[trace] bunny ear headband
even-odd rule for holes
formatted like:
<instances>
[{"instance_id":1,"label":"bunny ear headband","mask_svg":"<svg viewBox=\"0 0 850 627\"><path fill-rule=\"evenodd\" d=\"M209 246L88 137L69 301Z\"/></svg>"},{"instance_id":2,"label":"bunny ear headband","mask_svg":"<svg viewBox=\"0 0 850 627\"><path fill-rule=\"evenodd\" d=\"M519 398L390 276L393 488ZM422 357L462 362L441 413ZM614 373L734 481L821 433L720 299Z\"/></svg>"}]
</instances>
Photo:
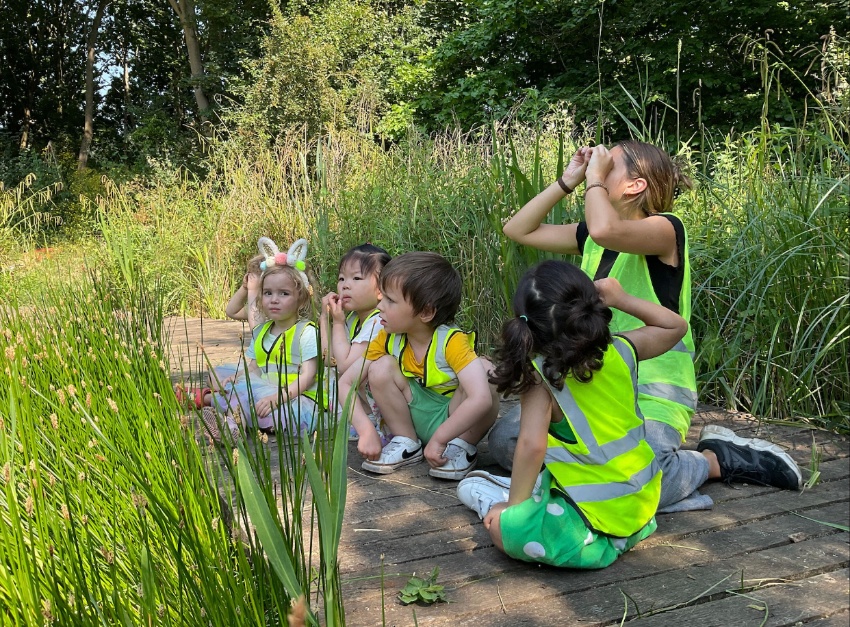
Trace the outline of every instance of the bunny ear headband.
<instances>
[{"instance_id":1,"label":"bunny ear headband","mask_svg":"<svg viewBox=\"0 0 850 627\"><path fill-rule=\"evenodd\" d=\"M267 237L261 237L258 241L258 248L260 253L265 257L265 261L260 263L260 268L263 272L276 265L287 265L294 268L300 277L306 289L311 289L307 275L305 273L306 266L305 261L307 255L308 243L304 238L295 241L286 253L281 253L274 241Z\"/></svg>"}]
</instances>

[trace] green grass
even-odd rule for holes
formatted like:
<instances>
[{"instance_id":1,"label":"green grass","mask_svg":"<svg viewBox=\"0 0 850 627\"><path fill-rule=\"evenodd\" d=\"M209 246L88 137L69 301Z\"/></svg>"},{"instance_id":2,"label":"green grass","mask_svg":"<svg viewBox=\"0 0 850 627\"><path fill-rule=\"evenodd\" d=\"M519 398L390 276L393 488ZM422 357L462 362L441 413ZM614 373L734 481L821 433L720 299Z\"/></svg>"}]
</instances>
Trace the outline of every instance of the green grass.
<instances>
[{"instance_id":1,"label":"green grass","mask_svg":"<svg viewBox=\"0 0 850 627\"><path fill-rule=\"evenodd\" d=\"M0 574L0 622L4 625L191 625L284 624L291 601L303 595L309 605L308 623L342 624L335 554L345 494L344 472L348 427L337 429L323 416L325 439L277 440L282 482L273 485L268 450L246 434L235 453L228 446L218 450L197 444L193 416L183 416L173 396L162 325L162 301L139 286L130 299L100 279L72 287L58 283L38 305L38 317L13 305L0 309L0 345L6 366L0 374Z\"/></svg>"},{"instance_id":2,"label":"green grass","mask_svg":"<svg viewBox=\"0 0 850 627\"><path fill-rule=\"evenodd\" d=\"M168 312L220 316L260 235L271 235L283 248L302 235L310 241L309 265L320 280L316 296L335 285L337 261L349 247L369 240L396 254L411 250L433 250L448 257L464 276L465 288L459 323L478 332L479 346L485 353L493 347L517 280L525 268L546 256L505 240L499 229L507 217L559 173L565 158L585 139L567 140L556 130L495 127L473 134L448 133L428 138L411 133L404 143L385 149L360 136L337 131L311 143L293 135L273 149L255 148L251 155L224 142L212 152L209 175L201 181L179 176L169 184L111 186L99 205L101 239L90 241L85 260L113 285L129 294L139 282L158 283ZM702 155L683 148L682 155L699 174L697 189L680 197L675 205L690 233L694 291L694 324L701 401L772 418L802 420L815 426L849 432L850 386L848 367L848 154L836 135L848 131L830 118L830 125L813 121L799 128L764 127L741 135L702 139L711 148ZM571 196L550 217L558 222L582 219L581 199ZM4 277L8 285L34 284L25 270ZM20 299L29 299L25 289L15 288Z\"/></svg>"}]
</instances>

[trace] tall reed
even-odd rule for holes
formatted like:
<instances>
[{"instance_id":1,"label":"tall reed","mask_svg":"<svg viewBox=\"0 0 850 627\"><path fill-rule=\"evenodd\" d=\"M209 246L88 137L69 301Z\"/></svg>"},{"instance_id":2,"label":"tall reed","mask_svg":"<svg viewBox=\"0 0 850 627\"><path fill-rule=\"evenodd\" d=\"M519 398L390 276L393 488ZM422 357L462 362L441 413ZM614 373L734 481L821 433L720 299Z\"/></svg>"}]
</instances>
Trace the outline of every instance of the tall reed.
<instances>
[{"instance_id":1,"label":"tall reed","mask_svg":"<svg viewBox=\"0 0 850 627\"><path fill-rule=\"evenodd\" d=\"M7 625L149 625L195 625L284 624L292 602L301 597L308 624L342 624L335 553L345 495L344 471L348 437L339 439L325 417L325 438L278 439L282 481L273 482L267 446L248 433L236 448L211 449L197 443L195 418L179 408L171 388L166 336L162 332L163 300L147 292L142 281L126 296L101 279L73 288L56 285L51 297L24 311L12 303L0 310L0 342L6 366L0 374L0 564L0 623ZM311 577L314 567L322 574L317 584ZM315 551L310 539L321 532ZM317 510L326 522L318 528Z\"/></svg>"}]
</instances>

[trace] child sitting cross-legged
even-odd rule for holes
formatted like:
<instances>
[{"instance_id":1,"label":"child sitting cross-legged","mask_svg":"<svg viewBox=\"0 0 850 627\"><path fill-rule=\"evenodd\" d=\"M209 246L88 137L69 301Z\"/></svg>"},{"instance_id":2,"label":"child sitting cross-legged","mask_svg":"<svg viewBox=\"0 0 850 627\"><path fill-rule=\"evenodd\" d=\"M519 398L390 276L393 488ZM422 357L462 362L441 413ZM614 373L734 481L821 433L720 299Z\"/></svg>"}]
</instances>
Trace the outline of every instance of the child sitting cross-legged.
<instances>
[{"instance_id":1,"label":"child sitting cross-legged","mask_svg":"<svg viewBox=\"0 0 850 627\"><path fill-rule=\"evenodd\" d=\"M478 470L458 484L459 500L479 514L497 547L516 559L572 568L603 568L656 529L655 514L660 497L662 472L645 435L644 420L637 404L637 362L664 353L680 341L689 327L682 317L668 309L625 293L616 279L606 277L595 284L578 268L563 261L546 261L526 272L513 299L514 318L505 324L493 381L500 392L520 394L520 428L510 481ZM609 330L612 307L638 318L645 326L614 336Z\"/></svg>"},{"instance_id":2,"label":"child sitting cross-legged","mask_svg":"<svg viewBox=\"0 0 850 627\"><path fill-rule=\"evenodd\" d=\"M437 253L411 252L392 259L381 272L380 287L383 297L378 306L382 327L362 358L349 367L339 382L340 399L347 399L354 383L367 381L388 429L395 437L382 448L379 436L359 402L351 405L352 424L359 435L358 450L365 459L362 469L387 475L400 467L426 459L430 466L429 474L438 478L460 480L476 465L477 444L494 423L498 410L498 399L488 382L489 362L477 356L473 348L474 337L451 325L461 300L461 278L449 262Z\"/></svg>"}]
</instances>

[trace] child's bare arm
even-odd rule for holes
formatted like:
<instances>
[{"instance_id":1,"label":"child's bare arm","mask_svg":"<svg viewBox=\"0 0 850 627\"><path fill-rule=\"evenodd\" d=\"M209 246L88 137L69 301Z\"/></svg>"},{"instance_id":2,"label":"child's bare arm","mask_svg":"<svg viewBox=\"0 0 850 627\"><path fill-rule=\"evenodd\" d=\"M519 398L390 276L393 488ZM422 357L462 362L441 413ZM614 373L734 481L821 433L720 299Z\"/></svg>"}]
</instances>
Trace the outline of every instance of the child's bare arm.
<instances>
[{"instance_id":1,"label":"child's bare arm","mask_svg":"<svg viewBox=\"0 0 850 627\"><path fill-rule=\"evenodd\" d=\"M480 358L476 358L460 371L457 375L459 386L464 392L465 396L462 401L450 414L444 423L437 428L427 445L424 452L426 458L431 466L441 466L447 461L443 456L446 446L450 440L465 433L485 418L493 408L493 400L486 372Z\"/></svg>"},{"instance_id":2,"label":"child's bare arm","mask_svg":"<svg viewBox=\"0 0 850 627\"><path fill-rule=\"evenodd\" d=\"M247 283L247 275L245 275L241 285L231 297L225 308L225 312L228 317L238 320L247 320L246 303L246 299L248 294Z\"/></svg>"},{"instance_id":3,"label":"child's bare arm","mask_svg":"<svg viewBox=\"0 0 850 627\"><path fill-rule=\"evenodd\" d=\"M359 436L358 443L358 450L363 457L373 461L379 459L382 449L381 442L377 432L366 414L357 397L357 389L368 380L368 374L371 361L362 358L357 361L339 378L338 385L340 402L343 406L344 410L350 412L351 422Z\"/></svg>"},{"instance_id":4,"label":"child's bare arm","mask_svg":"<svg viewBox=\"0 0 850 627\"><path fill-rule=\"evenodd\" d=\"M509 501L509 505L519 504L530 497L536 480L544 460L547 448L547 434L551 420L552 408L552 398L545 386L540 382L521 395L521 408L520 431L514 455Z\"/></svg>"},{"instance_id":5,"label":"child's bare arm","mask_svg":"<svg viewBox=\"0 0 850 627\"><path fill-rule=\"evenodd\" d=\"M606 278L595 282L597 290L606 305L620 310L641 320L646 326L622 334L634 344L639 360L649 359L665 353L676 345L687 333L688 323L679 315L664 307L636 297L626 293L616 279Z\"/></svg>"}]
</instances>

